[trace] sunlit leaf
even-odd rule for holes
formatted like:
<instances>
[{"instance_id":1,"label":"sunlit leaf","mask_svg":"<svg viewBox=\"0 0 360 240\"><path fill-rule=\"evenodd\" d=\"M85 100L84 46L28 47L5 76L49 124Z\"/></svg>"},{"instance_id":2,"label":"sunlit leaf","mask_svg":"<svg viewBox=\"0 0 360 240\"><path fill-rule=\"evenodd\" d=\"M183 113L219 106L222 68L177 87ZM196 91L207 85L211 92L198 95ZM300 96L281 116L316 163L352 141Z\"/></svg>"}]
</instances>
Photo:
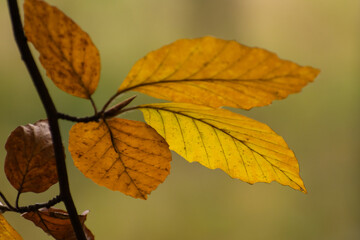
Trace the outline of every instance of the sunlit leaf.
<instances>
[{"instance_id":1,"label":"sunlit leaf","mask_svg":"<svg viewBox=\"0 0 360 240\"><path fill-rule=\"evenodd\" d=\"M49 187L58 182L56 166L51 134L47 120L41 120L33 124L17 127L11 134L7 140L5 147L7 153L5 161L5 173L10 183L20 192L33 192L38 193L46 191Z\"/></svg>"},{"instance_id":2,"label":"sunlit leaf","mask_svg":"<svg viewBox=\"0 0 360 240\"><path fill-rule=\"evenodd\" d=\"M30 220L37 226L41 228L45 232L50 235L56 239L61 240L75 240L77 239L70 220L69 216L67 212L63 210L54 208L46 209L48 208L42 208L37 211L24 213L22 216L26 219ZM87 215L89 211L88 210L79 215L80 223L82 224L87 240L93 240L94 236L91 232L85 225L84 223L86 219Z\"/></svg>"},{"instance_id":3,"label":"sunlit leaf","mask_svg":"<svg viewBox=\"0 0 360 240\"><path fill-rule=\"evenodd\" d=\"M0 214L0 240L21 240L23 239L14 229L6 220L3 216L4 215Z\"/></svg>"},{"instance_id":4,"label":"sunlit leaf","mask_svg":"<svg viewBox=\"0 0 360 240\"><path fill-rule=\"evenodd\" d=\"M25 0L24 7L24 28L27 38L35 47L40 53L40 60L47 72L47 74L57 86L64 91L75 96L83 98L90 98L96 89L98 84L100 73L100 61L99 52L86 32L85 32L71 19L58 9L40 0Z\"/></svg>"},{"instance_id":5,"label":"sunlit leaf","mask_svg":"<svg viewBox=\"0 0 360 240\"><path fill-rule=\"evenodd\" d=\"M169 150L168 145L165 141L154 129L142 122L116 118L105 121L84 123L75 124L70 131L69 146L69 150L74 160L76 167L87 177L91 179L98 184L106 187L110 189L119 191L136 198L146 199L148 194L155 189L159 184L163 182L169 173L170 169L171 154Z\"/></svg>"},{"instance_id":6,"label":"sunlit leaf","mask_svg":"<svg viewBox=\"0 0 360 240\"><path fill-rule=\"evenodd\" d=\"M215 109L207 107L183 103L166 103L162 104L150 104L140 106L139 109L143 112L146 122L155 129L162 136L163 136L169 145L171 150L173 150L190 162L198 162L211 169L220 168L232 177L237 178L249 183L264 182L270 182L275 181L301 191L306 192L303 182L300 177L298 163L293 153L288 147L284 140L264 124L238 114L222 109Z\"/></svg>"},{"instance_id":7,"label":"sunlit leaf","mask_svg":"<svg viewBox=\"0 0 360 240\"><path fill-rule=\"evenodd\" d=\"M275 54L259 48L250 48L233 41L227 41L211 37L202 37L204 38L179 40L150 53L136 63L118 90L119 93L132 90L144 93L154 97L177 102L183 102L204 105L214 107L227 106L248 109L258 106L269 105L273 100L286 98L289 94L298 92L308 83L314 80L319 71L310 67L302 67L292 62L279 59Z\"/></svg>"}]
</instances>

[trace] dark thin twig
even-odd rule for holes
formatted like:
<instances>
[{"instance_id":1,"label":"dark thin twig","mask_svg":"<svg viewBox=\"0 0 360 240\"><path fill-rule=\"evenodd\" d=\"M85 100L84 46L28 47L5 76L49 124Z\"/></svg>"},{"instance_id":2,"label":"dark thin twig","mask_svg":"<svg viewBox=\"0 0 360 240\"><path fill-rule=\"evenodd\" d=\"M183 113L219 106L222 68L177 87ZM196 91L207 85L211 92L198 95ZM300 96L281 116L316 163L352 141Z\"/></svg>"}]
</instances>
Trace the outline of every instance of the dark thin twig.
<instances>
[{"instance_id":1,"label":"dark thin twig","mask_svg":"<svg viewBox=\"0 0 360 240\"><path fill-rule=\"evenodd\" d=\"M57 196L45 203L39 203L32 205L21 207L15 210L20 213L28 212L32 212L37 210L41 208L49 208L55 205L60 202L61 202L61 198L59 194L58 196Z\"/></svg>"},{"instance_id":2,"label":"dark thin twig","mask_svg":"<svg viewBox=\"0 0 360 240\"><path fill-rule=\"evenodd\" d=\"M0 204L0 214L8 211L11 211L9 207L8 206L4 206Z\"/></svg>"},{"instance_id":3,"label":"dark thin twig","mask_svg":"<svg viewBox=\"0 0 360 240\"><path fill-rule=\"evenodd\" d=\"M18 210L19 207L19 202L22 188L21 187L18 191L16 199L15 206Z\"/></svg>"},{"instance_id":4,"label":"dark thin twig","mask_svg":"<svg viewBox=\"0 0 360 240\"><path fill-rule=\"evenodd\" d=\"M69 214L70 219L76 235L77 239L82 240L86 240L86 238L81 224L78 217L77 211L71 196L68 179L67 171L66 167L64 150L61 138L58 121L58 116L56 108L43 80L34 60L28 45L23 29L19 12L18 5L16 0L7 0L15 38L17 44L23 60L32 79L34 85L45 109L49 124L52 137L57 169L59 181L60 195L61 200L63 201Z\"/></svg>"},{"instance_id":5,"label":"dark thin twig","mask_svg":"<svg viewBox=\"0 0 360 240\"><path fill-rule=\"evenodd\" d=\"M21 207L13 207L3 195L1 192L0 194L4 201L6 205L7 206L4 206L0 205L0 212L3 212L8 211L21 213L37 211L38 210L41 208L49 208L53 206L62 201L60 195L58 195L52 199L47 202L43 203L37 203L32 205Z\"/></svg>"},{"instance_id":6,"label":"dark thin twig","mask_svg":"<svg viewBox=\"0 0 360 240\"><path fill-rule=\"evenodd\" d=\"M10 210L16 210L16 208L12 206L8 200L7 199L2 192L0 192L0 196L3 200L7 206Z\"/></svg>"},{"instance_id":7,"label":"dark thin twig","mask_svg":"<svg viewBox=\"0 0 360 240\"><path fill-rule=\"evenodd\" d=\"M95 103L92 97L90 95L89 99L93 107L95 114L93 115L98 115L98 111Z\"/></svg>"},{"instance_id":8,"label":"dark thin twig","mask_svg":"<svg viewBox=\"0 0 360 240\"><path fill-rule=\"evenodd\" d=\"M97 114L92 116L84 117L78 117L72 116L62 113L57 113L59 119L62 119L74 122L85 122L83 123L94 121L98 121L101 117L101 112Z\"/></svg>"},{"instance_id":9,"label":"dark thin twig","mask_svg":"<svg viewBox=\"0 0 360 240\"><path fill-rule=\"evenodd\" d=\"M74 122L82 122L99 121L101 117L102 118L111 118L125 111L121 110L137 97L135 95L117 104L111 108L103 112L103 110L92 116L84 117L78 117L72 116L62 113L57 113L58 118Z\"/></svg>"}]
</instances>

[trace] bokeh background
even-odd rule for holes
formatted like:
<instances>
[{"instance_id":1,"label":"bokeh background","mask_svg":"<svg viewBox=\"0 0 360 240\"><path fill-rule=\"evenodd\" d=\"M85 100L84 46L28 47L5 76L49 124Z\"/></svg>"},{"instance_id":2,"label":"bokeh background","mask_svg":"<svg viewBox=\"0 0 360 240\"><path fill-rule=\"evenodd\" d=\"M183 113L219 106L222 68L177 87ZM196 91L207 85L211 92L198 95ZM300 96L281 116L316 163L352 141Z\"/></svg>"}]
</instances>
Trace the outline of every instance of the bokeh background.
<instances>
[{"instance_id":1,"label":"bokeh background","mask_svg":"<svg viewBox=\"0 0 360 240\"><path fill-rule=\"evenodd\" d=\"M77 22L91 37L101 52L102 66L101 81L94 97L98 106L102 106L117 89L135 61L150 51L181 38L192 38L208 35L235 40L249 46L257 46L275 52L282 58L321 69L321 73L315 82L306 86L300 94L295 94L282 101L275 101L272 105L247 111L233 110L240 113L266 123L287 141L299 160L301 174L309 193L305 194L276 183L251 185L231 178L219 170L209 170L196 163L191 164L173 153L171 175L152 193L147 201L133 199L121 193L108 190L95 184L84 176L73 166L71 156L67 154L67 160L73 196L79 212L91 209L86 223L98 239L189 239L223 240L242 239L335 239L360 239L360 181L359 177L360 161L359 153L360 119L360 48L360 2L355 0L271 0L109 0L105 1L89 0L47 1L57 6ZM0 0L0 143L4 147L8 134L19 125L31 123L45 117L44 111L15 45L10 24L6 1ZM86 116L92 113L91 106L87 101L70 96L57 89L50 80L45 79L59 111L78 116ZM51 239L17 214L6 213L6 217L25 239ZM59 191L56 184L46 193L40 195L29 193L22 195L21 204L47 201ZM13 202L16 194L0 169L0 189ZM70 123L61 120L63 140L66 147ZM160 101L139 94L134 104ZM123 116L130 119L142 119L141 113L133 112ZM0 152L0 162L3 166L6 153L2 146Z\"/></svg>"}]
</instances>

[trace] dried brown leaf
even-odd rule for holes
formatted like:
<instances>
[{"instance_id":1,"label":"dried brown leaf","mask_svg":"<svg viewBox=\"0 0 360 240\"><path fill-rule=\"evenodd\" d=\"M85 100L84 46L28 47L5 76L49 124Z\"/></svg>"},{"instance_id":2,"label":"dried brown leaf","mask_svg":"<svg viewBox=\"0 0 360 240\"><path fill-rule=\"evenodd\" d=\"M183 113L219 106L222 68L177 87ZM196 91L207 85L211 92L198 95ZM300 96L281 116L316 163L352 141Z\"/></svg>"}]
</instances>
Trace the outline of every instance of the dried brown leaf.
<instances>
[{"instance_id":1,"label":"dried brown leaf","mask_svg":"<svg viewBox=\"0 0 360 240\"><path fill-rule=\"evenodd\" d=\"M34 124L30 124L17 127L11 134L7 140L5 147L7 153L5 161L5 173L10 183L20 192L33 192L38 193L46 191L49 187L58 182L56 166L51 134L47 120L40 120Z\"/></svg>"},{"instance_id":2,"label":"dried brown leaf","mask_svg":"<svg viewBox=\"0 0 360 240\"><path fill-rule=\"evenodd\" d=\"M61 240L76 240L76 236L71 223L69 216L67 212L63 210L54 208L47 209L43 208L35 212L28 212L21 215L26 219L31 221L37 226L44 230L43 231L47 233L56 239ZM86 236L87 240L93 240L94 236L91 232L85 225L84 223L86 219L87 215L89 211L84 211L79 217L81 223Z\"/></svg>"}]
</instances>

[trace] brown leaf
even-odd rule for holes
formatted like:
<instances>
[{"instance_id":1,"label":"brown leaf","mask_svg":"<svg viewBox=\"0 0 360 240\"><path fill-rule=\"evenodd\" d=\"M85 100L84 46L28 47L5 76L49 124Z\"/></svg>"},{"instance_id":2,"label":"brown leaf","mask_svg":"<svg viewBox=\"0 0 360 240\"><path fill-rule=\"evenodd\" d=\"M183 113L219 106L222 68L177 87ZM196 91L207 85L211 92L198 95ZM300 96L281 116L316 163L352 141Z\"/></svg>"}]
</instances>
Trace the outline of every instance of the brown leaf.
<instances>
[{"instance_id":1,"label":"brown leaf","mask_svg":"<svg viewBox=\"0 0 360 240\"><path fill-rule=\"evenodd\" d=\"M182 39L149 53L135 64L118 90L118 94L131 90L144 93L154 97L176 102L182 102L215 107L226 106L247 109L270 104L273 100L286 98L289 94L298 92L308 83L314 80L320 70L309 67L303 67L289 61L279 59L277 55L264 49L247 47L234 41L228 41L211 37L205 37L196 39Z\"/></svg>"},{"instance_id":2,"label":"brown leaf","mask_svg":"<svg viewBox=\"0 0 360 240\"><path fill-rule=\"evenodd\" d=\"M7 140L5 147L7 153L5 161L5 173L10 183L20 192L33 192L38 193L46 191L49 187L58 182L56 164L53 147L51 134L47 120L41 120L33 124L17 127L11 134Z\"/></svg>"},{"instance_id":3,"label":"brown leaf","mask_svg":"<svg viewBox=\"0 0 360 240\"><path fill-rule=\"evenodd\" d=\"M24 27L25 33L28 39L40 53L40 60L47 72L47 74L58 87L69 94L79 97L88 99L93 94L97 87L100 74L100 60L99 53L88 34L81 29L75 22L58 9L40 0L25 0L24 7Z\"/></svg>"},{"instance_id":4,"label":"brown leaf","mask_svg":"<svg viewBox=\"0 0 360 240\"><path fill-rule=\"evenodd\" d=\"M0 240L21 240L23 239L14 229L6 220L3 216L4 215L0 214Z\"/></svg>"},{"instance_id":5,"label":"brown leaf","mask_svg":"<svg viewBox=\"0 0 360 240\"><path fill-rule=\"evenodd\" d=\"M75 124L70 131L69 144L69 150L74 160L76 167L87 177L91 179L98 184L106 187L110 189L119 191L136 198L147 199L147 194L156 189L159 184L163 182L169 173L170 169L171 154L168 145L165 141L153 128L142 122L116 118L105 121L84 123Z\"/></svg>"},{"instance_id":6,"label":"brown leaf","mask_svg":"<svg viewBox=\"0 0 360 240\"><path fill-rule=\"evenodd\" d=\"M23 217L33 222L37 226L44 230L43 231L47 233L56 239L63 240L76 240L76 236L71 223L69 216L67 212L63 210L54 208L47 209L43 208L35 212L29 212L22 214ZM84 223L86 219L87 215L89 211L83 212L79 217L81 223L87 239L89 240L93 240L94 236L91 232L85 225Z\"/></svg>"}]
</instances>

